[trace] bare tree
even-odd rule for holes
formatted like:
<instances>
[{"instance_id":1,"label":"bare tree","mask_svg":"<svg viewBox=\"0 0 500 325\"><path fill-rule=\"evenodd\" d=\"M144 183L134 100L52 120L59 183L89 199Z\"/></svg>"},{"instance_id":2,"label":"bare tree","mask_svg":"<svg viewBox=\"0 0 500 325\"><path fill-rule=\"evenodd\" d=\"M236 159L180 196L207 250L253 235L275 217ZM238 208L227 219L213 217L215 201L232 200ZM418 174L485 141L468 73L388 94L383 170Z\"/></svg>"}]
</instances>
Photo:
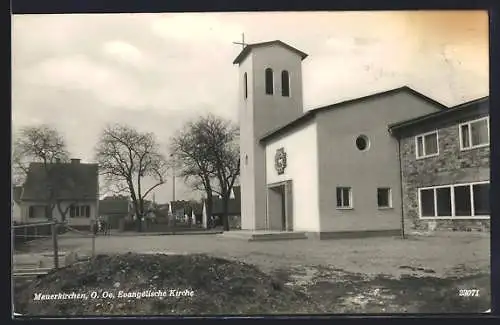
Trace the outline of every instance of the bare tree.
<instances>
[{"instance_id":1,"label":"bare tree","mask_svg":"<svg viewBox=\"0 0 500 325\"><path fill-rule=\"evenodd\" d=\"M205 190L207 198L207 213L210 217L213 206L213 193L219 194L223 201L224 210L222 219L225 232L229 231L228 208L230 194L235 182L239 176L240 171L239 147L236 141L239 134L238 128L229 121L210 114L194 121L187 123L182 131L172 139L171 149L176 159L183 162L182 173L185 178L191 181L192 188Z\"/></svg>"},{"instance_id":2,"label":"bare tree","mask_svg":"<svg viewBox=\"0 0 500 325\"><path fill-rule=\"evenodd\" d=\"M207 146L203 146L204 141L203 138L204 137L201 120L197 121L191 121L185 124L182 130L175 136L171 140L170 150L172 159L170 162L172 169L178 171L180 177L183 177L185 182L193 189L199 191L203 191L206 195L206 202L207 214L210 218L212 214L213 200L213 182L215 174L211 162L206 158L208 157Z\"/></svg>"},{"instance_id":3,"label":"bare tree","mask_svg":"<svg viewBox=\"0 0 500 325\"><path fill-rule=\"evenodd\" d=\"M166 182L165 177L167 162L164 156L160 152L159 146L153 134L151 133L141 133L129 126L118 124L106 126L103 131L96 147L96 159L99 164L101 173L109 189L116 193L121 193L125 192L129 194L132 200L137 219L137 230L141 232L142 228L141 221L145 214L144 200L153 190ZM143 182L146 177L153 181L153 185L148 188L143 188Z\"/></svg>"},{"instance_id":4,"label":"bare tree","mask_svg":"<svg viewBox=\"0 0 500 325\"><path fill-rule=\"evenodd\" d=\"M46 212L48 219L53 219L53 211L56 206L61 214L62 222L71 206L69 204L64 210L61 205L62 201L59 194L63 186L69 186L69 184L59 172L56 165L60 162L68 162L69 156L64 139L60 133L54 128L48 125L41 125L39 126L31 126L22 128L13 141L12 162L12 168L13 178L18 185L23 184L28 174L31 163L41 163L46 174L46 184L47 188L45 192Z\"/></svg>"},{"instance_id":5,"label":"bare tree","mask_svg":"<svg viewBox=\"0 0 500 325\"><path fill-rule=\"evenodd\" d=\"M223 203L223 226L225 231L229 231L228 210L230 195L235 182L240 174L239 144L236 142L239 135L239 128L229 121L209 114L203 121L205 137L205 145L209 154L208 159L212 164L218 183L216 192L221 196Z\"/></svg>"}]
</instances>

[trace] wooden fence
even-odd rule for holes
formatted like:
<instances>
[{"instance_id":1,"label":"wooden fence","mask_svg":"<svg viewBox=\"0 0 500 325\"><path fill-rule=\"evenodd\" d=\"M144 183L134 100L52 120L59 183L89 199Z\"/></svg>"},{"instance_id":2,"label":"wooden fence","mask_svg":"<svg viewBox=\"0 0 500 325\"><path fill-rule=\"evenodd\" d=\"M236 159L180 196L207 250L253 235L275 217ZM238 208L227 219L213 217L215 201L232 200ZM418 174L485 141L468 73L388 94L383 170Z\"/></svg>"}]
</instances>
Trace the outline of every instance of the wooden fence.
<instances>
[{"instance_id":1,"label":"wooden fence","mask_svg":"<svg viewBox=\"0 0 500 325\"><path fill-rule=\"evenodd\" d=\"M32 223L20 224L14 223L13 227L14 245L22 244L29 241L36 240L34 239L48 238L52 237L52 226L55 224L52 222L45 222L43 223ZM57 227L58 234L66 233L66 227Z\"/></svg>"},{"instance_id":2,"label":"wooden fence","mask_svg":"<svg viewBox=\"0 0 500 325\"><path fill-rule=\"evenodd\" d=\"M58 234L66 231L66 227L62 224L56 221L51 221L47 222L39 223L17 224L12 225L12 234L14 238L14 246L16 243L23 243L29 240L39 239L44 238L52 238L54 262L54 266L57 270L59 267Z\"/></svg>"},{"instance_id":3,"label":"wooden fence","mask_svg":"<svg viewBox=\"0 0 500 325\"><path fill-rule=\"evenodd\" d=\"M71 262L72 258L71 252L67 257L64 253L59 252L58 238L60 234L68 232L77 232L86 236L92 239L92 256L95 256L95 235L91 233L82 233L79 231L70 227L65 223L54 221L49 222L24 224L14 224L12 227L12 233L14 245L25 243L28 241L36 239L48 238L52 238L52 252L50 252L48 256L53 256L53 267L57 270L60 266L60 255L63 254L64 262L65 263ZM21 271L16 274L21 276L38 274L36 272L48 272L44 269L36 268L29 272Z\"/></svg>"}]
</instances>

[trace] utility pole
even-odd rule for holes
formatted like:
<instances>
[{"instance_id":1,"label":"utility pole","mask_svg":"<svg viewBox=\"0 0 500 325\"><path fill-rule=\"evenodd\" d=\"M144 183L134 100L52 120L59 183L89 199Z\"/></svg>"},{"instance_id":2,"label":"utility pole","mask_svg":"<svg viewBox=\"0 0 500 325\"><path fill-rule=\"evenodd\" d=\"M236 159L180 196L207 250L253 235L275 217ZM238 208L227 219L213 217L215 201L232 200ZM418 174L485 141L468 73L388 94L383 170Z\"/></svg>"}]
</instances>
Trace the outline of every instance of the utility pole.
<instances>
[{"instance_id":1,"label":"utility pole","mask_svg":"<svg viewBox=\"0 0 500 325\"><path fill-rule=\"evenodd\" d=\"M173 195L172 193L173 201L175 201L176 183L175 185L176 181L175 172L176 172L175 168L176 160L175 162L175 158L172 154L171 156L174 160L173 159L172 170L172 187Z\"/></svg>"}]
</instances>

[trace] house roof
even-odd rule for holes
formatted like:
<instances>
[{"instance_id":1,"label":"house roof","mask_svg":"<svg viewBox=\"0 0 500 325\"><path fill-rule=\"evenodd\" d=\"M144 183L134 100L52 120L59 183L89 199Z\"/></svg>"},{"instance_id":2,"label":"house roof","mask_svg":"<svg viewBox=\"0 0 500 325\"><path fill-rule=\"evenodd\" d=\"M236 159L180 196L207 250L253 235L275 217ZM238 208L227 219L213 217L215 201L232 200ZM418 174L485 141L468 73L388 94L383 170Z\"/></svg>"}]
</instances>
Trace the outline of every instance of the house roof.
<instances>
[{"instance_id":1,"label":"house roof","mask_svg":"<svg viewBox=\"0 0 500 325\"><path fill-rule=\"evenodd\" d=\"M467 110L474 109L479 110L481 106L479 105L489 101L489 97L487 96L485 97L479 98L444 110L428 114L415 118L403 121L389 125L389 132L396 133L407 128L426 123L440 121L445 119L450 118Z\"/></svg>"},{"instance_id":2,"label":"house roof","mask_svg":"<svg viewBox=\"0 0 500 325\"><path fill-rule=\"evenodd\" d=\"M156 206L156 210L168 210L169 208L169 204L167 203L163 203L165 204L157 204Z\"/></svg>"},{"instance_id":3,"label":"house roof","mask_svg":"<svg viewBox=\"0 0 500 325\"><path fill-rule=\"evenodd\" d=\"M228 213L231 215L240 215L241 213L241 191L240 186L235 186L233 187L234 199L230 199L228 203ZM223 200L220 198L214 198L213 201L212 214L215 215L220 215L222 214L224 209Z\"/></svg>"},{"instance_id":4,"label":"house roof","mask_svg":"<svg viewBox=\"0 0 500 325\"><path fill-rule=\"evenodd\" d=\"M26 180L24 184L21 200L36 200L44 201L49 199L49 186L53 184L56 188L56 198L60 200L84 200L93 199L98 197L98 164L74 163L52 163L46 165L42 163L32 163L30 164Z\"/></svg>"},{"instance_id":5,"label":"house roof","mask_svg":"<svg viewBox=\"0 0 500 325\"><path fill-rule=\"evenodd\" d=\"M269 132L262 137L261 136L260 142L264 142L299 126L314 118L318 113L344 107L345 105L358 103L376 98L398 93L401 92L405 92L413 95L443 110L447 109L446 106L418 92L407 86L401 87L356 98L313 109L308 111L298 118L292 121L287 124Z\"/></svg>"},{"instance_id":6,"label":"house roof","mask_svg":"<svg viewBox=\"0 0 500 325\"><path fill-rule=\"evenodd\" d=\"M177 201L172 201L170 202L172 210L173 211L179 209L185 208L185 207L188 203L188 201L182 200L175 200Z\"/></svg>"},{"instance_id":7,"label":"house roof","mask_svg":"<svg viewBox=\"0 0 500 325\"><path fill-rule=\"evenodd\" d=\"M13 200L18 203L20 202L23 188L20 186L15 186L13 189Z\"/></svg>"},{"instance_id":8,"label":"house roof","mask_svg":"<svg viewBox=\"0 0 500 325\"><path fill-rule=\"evenodd\" d=\"M106 198L102 200L99 201L99 214L101 215L116 214L128 214L129 210L129 202L127 198L116 198L112 197L110 198Z\"/></svg>"},{"instance_id":9,"label":"house roof","mask_svg":"<svg viewBox=\"0 0 500 325\"><path fill-rule=\"evenodd\" d=\"M157 204L155 209L154 212L157 218L158 217L167 217L168 215L169 208L169 204L167 203L165 204Z\"/></svg>"},{"instance_id":10,"label":"house roof","mask_svg":"<svg viewBox=\"0 0 500 325\"><path fill-rule=\"evenodd\" d=\"M280 45L285 48L297 54L301 57L301 60L304 60L308 55L305 53L279 40L272 40L274 41L270 41L250 44L246 45L245 47L235 59L234 58L233 64L238 64L242 62L245 58L252 50L256 48L261 47L272 45Z\"/></svg>"}]
</instances>

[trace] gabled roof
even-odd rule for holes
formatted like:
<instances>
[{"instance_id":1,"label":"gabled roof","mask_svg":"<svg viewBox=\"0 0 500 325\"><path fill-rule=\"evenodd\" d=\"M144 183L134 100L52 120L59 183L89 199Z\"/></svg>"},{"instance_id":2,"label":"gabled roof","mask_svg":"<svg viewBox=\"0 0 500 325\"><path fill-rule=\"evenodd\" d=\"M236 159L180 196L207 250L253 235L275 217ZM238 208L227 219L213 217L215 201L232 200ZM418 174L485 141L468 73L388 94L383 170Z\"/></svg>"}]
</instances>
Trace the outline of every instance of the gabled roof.
<instances>
[{"instance_id":1,"label":"gabled roof","mask_svg":"<svg viewBox=\"0 0 500 325\"><path fill-rule=\"evenodd\" d=\"M128 199L126 198L120 198L110 197L99 201L99 214L101 215L118 214L128 214L130 205Z\"/></svg>"},{"instance_id":2,"label":"gabled roof","mask_svg":"<svg viewBox=\"0 0 500 325\"><path fill-rule=\"evenodd\" d=\"M446 106L418 92L407 86L403 86L398 88L397 88L361 97L340 102L310 110L298 118L285 125L278 128L264 135L260 140L260 142L264 142L276 136L294 128L314 118L318 113L335 109L345 106L345 105L359 103L368 100L401 92L405 92L413 95L443 110L448 108Z\"/></svg>"},{"instance_id":3,"label":"gabled roof","mask_svg":"<svg viewBox=\"0 0 500 325\"><path fill-rule=\"evenodd\" d=\"M428 123L432 121L438 121L443 119L450 118L465 111L475 110L473 109L479 110L482 106L479 104L485 103L489 101L489 95L481 98L475 99L444 110L428 114L418 117L389 125L389 132L394 133L412 126L415 126L422 123Z\"/></svg>"},{"instance_id":4,"label":"gabled roof","mask_svg":"<svg viewBox=\"0 0 500 325\"><path fill-rule=\"evenodd\" d=\"M19 203L20 202L23 188L20 186L15 186L13 189L13 200L17 203Z\"/></svg>"},{"instance_id":5,"label":"gabled roof","mask_svg":"<svg viewBox=\"0 0 500 325\"><path fill-rule=\"evenodd\" d=\"M98 164L72 163L53 163L45 165L42 163L31 163L29 167L28 173L21 197L21 200L35 200L44 201L50 198L49 189L52 184L54 185L56 194L55 195L58 200L85 200L96 199L98 196Z\"/></svg>"},{"instance_id":6,"label":"gabled roof","mask_svg":"<svg viewBox=\"0 0 500 325\"><path fill-rule=\"evenodd\" d=\"M245 46L245 47L235 59L234 58L233 64L238 64L242 62L245 58L252 50L256 48L261 47L272 45L279 45L297 54L301 57L301 60L304 60L308 55L305 53L279 40L275 40L273 41L264 42L249 44Z\"/></svg>"},{"instance_id":7,"label":"gabled roof","mask_svg":"<svg viewBox=\"0 0 500 325\"><path fill-rule=\"evenodd\" d=\"M234 199L229 199L228 206L228 213L231 215L241 215L241 191L240 186L235 186L233 187ZM224 209L223 200L220 198L214 197L213 200L212 214L215 215L220 215L222 214Z\"/></svg>"}]
</instances>

